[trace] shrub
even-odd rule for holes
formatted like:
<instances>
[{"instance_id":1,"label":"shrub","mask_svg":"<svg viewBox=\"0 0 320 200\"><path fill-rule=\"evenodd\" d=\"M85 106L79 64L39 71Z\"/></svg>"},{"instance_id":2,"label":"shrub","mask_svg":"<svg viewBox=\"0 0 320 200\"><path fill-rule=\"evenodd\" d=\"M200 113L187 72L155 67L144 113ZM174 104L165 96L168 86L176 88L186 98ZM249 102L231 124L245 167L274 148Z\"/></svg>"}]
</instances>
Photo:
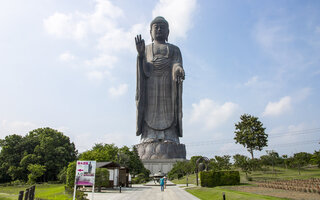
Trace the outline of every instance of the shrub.
<instances>
[{"instance_id":1,"label":"shrub","mask_svg":"<svg viewBox=\"0 0 320 200\"><path fill-rule=\"evenodd\" d=\"M60 183L66 184L67 172L67 167L65 167L59 172L58 176L57 176Z\"/></svg>"},{"instance_id":2,"label":"shrub","mask_svg":"<svg viewBox=\"0 0 320 200\"><path fill-rule=\"evenodd\" d=\"M83 192L84 191L76 190L76 191L76 195L75 195L77 200L88 200L87 196L88 195ZM74 190L72 190L74 189L67 186L65 186L65 192L69 194L73 195Z\"/></svg>"},{"instance_id":3,"label":"shrub","mask_svg":"<svg viewBox=\"0 0 320 200\"><path fill-rule=\"evenodd\" d=\"M76 166L76 161L69 163L67 170L66 185L71 188L73 188L74 187Z\"/></svg>"},{"instance_id":4,"label":"shrub","mask_svg":"<svg viewBox=\"0 0 320 200\"><path fill-rule=\"evenodd\" d=\"M145 176L145 174L143 173L141 173L136 176L137 177L132 178L132 184L138 184L145 183L150 180L149 179L149 178Z\"/></svg>"},{"instance_id":5,"label":"shrub","mask_svg":"<svg viewBox=\"0 0 320 200\"><path fill-rule=\"evenodd\" d=\"M30 174L28 176L28 183L32 184L36 182L37 178L41 177L45 172L46 171L46 167L38 164L29 164L28 167L29 172L30 170Z\"/></svg>"},{"instance_id":6,"label":"shrub","mask_svg":"<svg viewBox=\"0 0 320 200\"><path fill-rule=\"evenodd\" d=\"M95 186L97 187L99 192L101 192L101 187L108 187L109 185L109 171L105 168L98 168L96 169L95 182Z\"/></svg>"},{"instance_id":7,"label":"shrub","mask_svg":"<svg viewBox=\"0 0 320 200\"><path fill-rule=\"evenodd\" d=\"M211 187L227 185L235 185L240 184L240 175L238 171L202 171L204 172L200 172L200 176L201 184L202 187Z\"/></svg>"}]
</instances>

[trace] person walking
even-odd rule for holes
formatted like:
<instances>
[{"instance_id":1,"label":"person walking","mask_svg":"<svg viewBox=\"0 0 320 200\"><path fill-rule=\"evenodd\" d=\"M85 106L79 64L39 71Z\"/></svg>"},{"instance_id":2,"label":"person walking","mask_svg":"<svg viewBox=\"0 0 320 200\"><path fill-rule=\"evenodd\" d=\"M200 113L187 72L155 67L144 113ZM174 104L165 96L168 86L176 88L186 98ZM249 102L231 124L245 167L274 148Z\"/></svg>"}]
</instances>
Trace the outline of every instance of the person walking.
<instances>
[{"instance_id":1,"label":"person walking","mask_svg":"<svg viewBox=\"0 0 320 200\"><path fill-rule=\"evenodd\" d=\"M161 180L160 181L161 191L164 191L164 185L165 181L163 177L159 179Z\"/></svg>"}]
</instances>

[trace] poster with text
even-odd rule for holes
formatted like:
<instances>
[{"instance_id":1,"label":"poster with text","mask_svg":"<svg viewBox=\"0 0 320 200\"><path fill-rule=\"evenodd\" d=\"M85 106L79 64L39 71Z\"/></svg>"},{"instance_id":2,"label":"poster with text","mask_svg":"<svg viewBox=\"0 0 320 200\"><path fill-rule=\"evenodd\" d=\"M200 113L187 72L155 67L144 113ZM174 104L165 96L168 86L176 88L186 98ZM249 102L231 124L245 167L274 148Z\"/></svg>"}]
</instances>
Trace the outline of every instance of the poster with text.
<instances>
[{"instance_id":1,"label":"poster with text","mask_svg":"<svg viewBox=\"0 0 320 200\"><path fill-rule=\"evenodd\" d=\"M96 161L77 161L76 173L75 182L76 185L93 186L94 184L95 179Z\"/></svg>"}]
</instances>

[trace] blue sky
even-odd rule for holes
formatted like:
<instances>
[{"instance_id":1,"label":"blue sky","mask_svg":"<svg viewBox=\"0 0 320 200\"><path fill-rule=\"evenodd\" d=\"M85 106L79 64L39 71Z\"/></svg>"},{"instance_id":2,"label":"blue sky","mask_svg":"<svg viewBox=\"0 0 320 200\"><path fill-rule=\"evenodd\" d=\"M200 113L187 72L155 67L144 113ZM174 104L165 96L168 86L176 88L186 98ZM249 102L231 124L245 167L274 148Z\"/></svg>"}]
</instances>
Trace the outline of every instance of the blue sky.
<instances>
[{"instance_id":1,"label":"blue sky","mask_svg":"<svg viewBox=\"0 0 320 200\"><path fill-rule=\"evenodd\" d=\"M261 152L256 152L257 156L264 154L266 150L275 150L282 154L291 154L302 151L311 152L319 150L320 132L320 12L320 1L208 1L186 0L131 1L127 0L71 0L67 1L59 0L2 1L0 8L0 70L0 138L13 134L24 135L35 128L50 127L58 130L70 137L80 152L90 149L95 143L114 143L118 146L126 145L130 146L139 143L140 138L135 136L135 119L136 55L134 36L139 33L150 44L149 24L154 17L160 15L168 20L170 27L169 42L179 46L182 53L186 78L184 85L183 104L184 116L183 120L184 136L180 142L187 144L187 157L200 154L209 157L216 155L234 154L238 153L249 155L245 148L238 144L234 144L234 124L239 121L240 115L246 113L259 117L269 135L269 145Z\"/></svg>"}]
</instances>

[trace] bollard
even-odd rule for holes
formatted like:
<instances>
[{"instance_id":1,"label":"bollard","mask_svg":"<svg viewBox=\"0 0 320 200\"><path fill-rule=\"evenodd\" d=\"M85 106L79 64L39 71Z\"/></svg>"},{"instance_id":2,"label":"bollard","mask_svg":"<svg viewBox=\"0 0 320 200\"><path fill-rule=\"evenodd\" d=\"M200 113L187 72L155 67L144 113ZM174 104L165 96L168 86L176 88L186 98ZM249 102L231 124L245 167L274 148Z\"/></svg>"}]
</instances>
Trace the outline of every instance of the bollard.
<instances>
[{"instance_id":1,"label":"bollard","mask_svg":"<svg viewBox=\"0 0 320 200\"><path fill-rule=\"evenodd\" d=\"M120 194L121 192L121 184L119 188Z\"/></svg>"},{"instance_id":2,"label":"bollard","mask_svg":"<svg viewBox=\"0 0 320 200\"><path fill-rule=\"evenodd\" d=\"M19 193L19 197L18 200L23 200L24 191L20 191Z\"/></svg>"},{"instance_id":3,"label":"bollard","mask_svg":"<svg viewBox=\"0 0 320 200\"><path fill-rule=\"evenodd\" d=\"M25 193L25 197L24 200L29 200L29 188L27 188Z\"/></svg>"},{"instance_id":4,"label":"bollard","mask_svg":"<svg viewBox=\"0 0 320 200\"><path fill-rule=\"evenodd\" d=\"M223 191L223 200L226 200L225 193Z\"/></svg>"},{"instance_id":5,"label":"bollard","mask_svg":"<svg viewBox=\"0 0 320 200\"><path fill-rule=\"evenodd\" d=\"M187 188L188 186L188 176L187 174L186 183Z\"/></svg>"}]
</instances>

